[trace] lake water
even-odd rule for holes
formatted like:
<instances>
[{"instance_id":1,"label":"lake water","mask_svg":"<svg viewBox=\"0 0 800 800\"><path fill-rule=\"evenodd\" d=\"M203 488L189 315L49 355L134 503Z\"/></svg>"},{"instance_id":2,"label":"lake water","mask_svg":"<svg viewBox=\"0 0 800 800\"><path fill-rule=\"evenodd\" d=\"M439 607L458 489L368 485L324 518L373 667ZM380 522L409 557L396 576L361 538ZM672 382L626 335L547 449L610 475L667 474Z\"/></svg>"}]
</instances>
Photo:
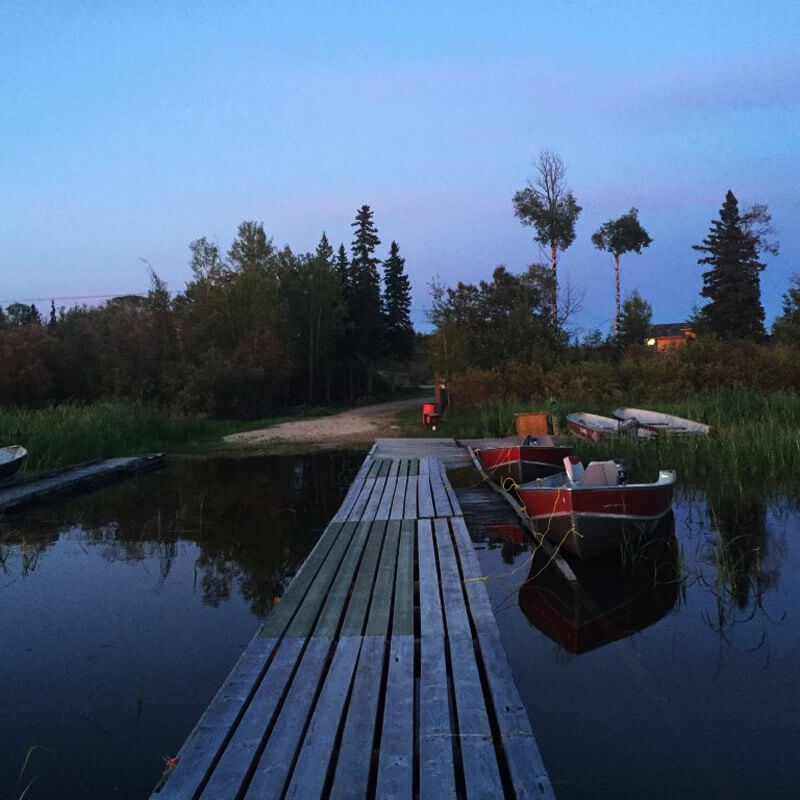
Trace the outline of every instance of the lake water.
<instances>
[{"instance_id":1,"label":"lake water","mask_svg":"<svg viewBox=\"0 0 800 800\"><path fill-rule=\"evenodd\" d=\"M175 754L255 631L338 507L364 454L334 453L297 458L180 461L155 472L73 500L7 519L0 527L0 680L3 690L0 732L0 798L18 798L33 780L25 798L147 798L162 773L165 759Z\"/></svg>"},{"instance_id":2,"label":"lake water","mask_svg":"<svg viewBox=\"0 0 800 800\"><path fill-rule=\"evenodd\" d=\"M10 518L0 525L0 679L5 690L0 731L0 798L41 798L145 798L257 628L337 508L364 454L332 453L299 458L179 461L161 470L64 503ZM505 647L548 770L559 798L768 798L798 796L800 734L800 519L796 507L677 497L673 527L664 532L663 547L624 567L612 559L593 566L575 564L580 583L570 586L543 566L528 544L514 542L519 532L504 513L475 491L462 494Z\"/></svg>"},{"instance_id":3,"label":"lake water","mask_svg":"<svg viewBox=\"0 0 800 800\"><path fill-rule=\"evenodd\" d=\"M677 498L674 504L674 535L635 565L621 569L613 558L597 565L574 564L580 585L573 591L531 558L531 547L512 544L485 519L472 527L503 642L558 798L785 798L798 796L800 732L800 521L796 507L717 501L712 506L703 499Z\"/></svg>"}]
</instances>

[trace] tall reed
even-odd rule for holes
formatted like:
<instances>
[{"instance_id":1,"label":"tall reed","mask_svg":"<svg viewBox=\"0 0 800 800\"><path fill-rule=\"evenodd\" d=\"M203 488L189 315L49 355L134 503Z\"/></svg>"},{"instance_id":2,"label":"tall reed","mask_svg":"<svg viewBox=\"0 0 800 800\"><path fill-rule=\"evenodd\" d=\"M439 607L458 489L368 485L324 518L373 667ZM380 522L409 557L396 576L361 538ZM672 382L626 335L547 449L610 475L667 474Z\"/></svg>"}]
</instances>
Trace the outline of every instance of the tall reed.
<instances>
[{"instance_id":1,"label":"tall reed","mask_svg":"<svg viewBox=\"0 0 800 800\"><path fill-rule=\"evenodd\" d=\"M156 451L193 451L211 439L217 440L226 427L212 421L172 414L148 405L125 402L102 402L90 406L78 405L63 405L35 410L1 408L0 413L0 445L17 444L25 446L29 452L27 470L54 468L92 459Z\"/></svg>"}]
</instances>

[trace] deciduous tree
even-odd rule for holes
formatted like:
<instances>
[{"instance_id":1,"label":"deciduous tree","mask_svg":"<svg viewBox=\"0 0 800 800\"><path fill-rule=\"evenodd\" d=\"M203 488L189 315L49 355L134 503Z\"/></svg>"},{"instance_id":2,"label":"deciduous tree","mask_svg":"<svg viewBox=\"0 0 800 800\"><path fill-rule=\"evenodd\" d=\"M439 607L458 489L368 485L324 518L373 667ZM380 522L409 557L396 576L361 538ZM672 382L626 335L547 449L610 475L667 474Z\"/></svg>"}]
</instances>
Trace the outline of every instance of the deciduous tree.
<instances>
[{"instance_id":1,"label":"deciduous tree","mask_svg":"<svg viewBox=\"0 0 800 800\"><path fill-rule=\"evenodd\" d=\"M620 301L620 271L619 264L621 255L628 252L640 253L643 248L648 247L653 241L639 222L637 208L631 208L629 212L615 220L610 220L601 226L592 236L592 242L596 248L607 251L612 254L614 261L615 283L615 314L612 326L612 335L616 333L619 324L621 312Z\"/></svg>"},{"instance_id":2,"label":"deciduous tree","mask_svg":"<svg viewBox=\"0 0 800 800\"><path fill-rule=\"evenodd\" d=\"M534 240L549 251L550 262L553 275L553 294L550 300L553 324L558 325L558 289L557 266L559 252L567 249L575 240L575 225L581 210L565 181L566 169L560 157L552 151L547 149L542 151L537 162L535 175L524 189L517 192L512 199L515 214L523 224L535 227Z\"/></svg>"}]
</instances>

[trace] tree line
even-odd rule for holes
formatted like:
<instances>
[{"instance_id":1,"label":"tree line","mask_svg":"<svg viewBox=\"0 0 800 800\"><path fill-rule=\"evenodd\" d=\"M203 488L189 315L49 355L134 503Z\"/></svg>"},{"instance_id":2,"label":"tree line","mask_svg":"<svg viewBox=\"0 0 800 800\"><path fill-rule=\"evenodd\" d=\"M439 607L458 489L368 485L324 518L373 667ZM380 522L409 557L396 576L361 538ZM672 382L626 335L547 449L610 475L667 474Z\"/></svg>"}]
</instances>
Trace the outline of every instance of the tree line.
<instances>
[{"instance_id":1,"label":"tree line","mask_svg":"<svg viewBox=\"0 0 800 800\"><path fill-rule=\"evenodd\" d=\"M0 362L3 366L0 404L36 405L117 398L154 402L186 411L241 418L261 416L293 405L350 401L374 391L379 366L406 363L414 354L415 335L410 319L410 285L398 243L392 241L383 260L378 254L380 240L370 207L364 204L356 214L349 254L342 243L336 252L324 232L314 253L294 253L288 245L278 250L259 222L242 222L227 253L204 236L189 244L191 277L184 290L173 296L153 269L148 295L115 297L99 307L78 306L57 310L52 302L48 320L43 320L36 307L14 302L0 313Z\"/></svg>"},{"instance_id":2,"label":"tree line","mask_svg":"<svg viewBox=\"0 0 800 800\"><path fill-rule=\"evenodd\" d=\"M548 256L549 264L533 264L520 276L498 266L490 281L446 287L434 283L430 318L436 329L431 350L437 370L450 377L470 369L494 369L506 364L529 364L545 370L560 363L602 355L617 359L627 346L643 344L650 335L653 307L636 291L622 301L620 287L620 262L623 254L639 253L654 242L639 220L639 210L634 207L617 218L606 221L590 236L595 247L612 255L615 281L615 310L610 337L594 330L580 341L571 342L565 328L577 305L569 287L564 291L557 280L560 255L574 243L576 223L582 210L566 181L566 169L560 157L548 149L540 154L533 177L512 199L514 213L521 223L534 228L534 239ZM689 321L696 333L727 341L747 340L759 344L767 341L759 277L765 267L764 256L779 253L767 204L756 204L741 211L733 191L727 191L718 219L712 220L708 235L692 248L701 254L697 264L705 267L701 296L708 302L692 310ZM776 320L771 333L774 342L800 344L800 276L794 275L783 305L783 315Z\"/></svg>"}]
</instances>

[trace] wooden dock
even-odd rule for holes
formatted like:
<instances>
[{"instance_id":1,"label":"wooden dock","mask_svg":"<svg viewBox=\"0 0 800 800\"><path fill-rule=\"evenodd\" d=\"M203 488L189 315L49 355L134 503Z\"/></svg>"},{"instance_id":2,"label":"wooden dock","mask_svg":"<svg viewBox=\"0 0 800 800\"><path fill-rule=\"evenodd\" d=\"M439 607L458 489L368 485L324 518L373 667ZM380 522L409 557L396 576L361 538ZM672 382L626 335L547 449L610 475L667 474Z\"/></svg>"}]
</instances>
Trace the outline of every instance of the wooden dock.
<instances>
[{"instance_id":1,"label":"wooden dock","mask_svg":"<svg viewBox=\"0 0 800 800\"><path fill-rule=\"evenodd\" d=\"M84 491L123 477L159 466L163 463L164 453L151 454L93 461L46 473L20 476L0 485L0 512L15 511L28 506L51 501L71 492Z\"/></svg>"},{"instance_id":2,"label":"wooden dock","mask_svg":"<svg viewBox=\"0 0 800 800\"><path fill-rule=\"evenodd\" d=\"M507 662L470 537L441 458L423 455L427 448L418 440L380 440L366 458L338 512L277 605L233 669L151 797L155 800L170 798L446 798L554 797L553 791ZM456 462L453 440L428 440L427 452L450 453Z\"/></svg>"}]
</instances>

